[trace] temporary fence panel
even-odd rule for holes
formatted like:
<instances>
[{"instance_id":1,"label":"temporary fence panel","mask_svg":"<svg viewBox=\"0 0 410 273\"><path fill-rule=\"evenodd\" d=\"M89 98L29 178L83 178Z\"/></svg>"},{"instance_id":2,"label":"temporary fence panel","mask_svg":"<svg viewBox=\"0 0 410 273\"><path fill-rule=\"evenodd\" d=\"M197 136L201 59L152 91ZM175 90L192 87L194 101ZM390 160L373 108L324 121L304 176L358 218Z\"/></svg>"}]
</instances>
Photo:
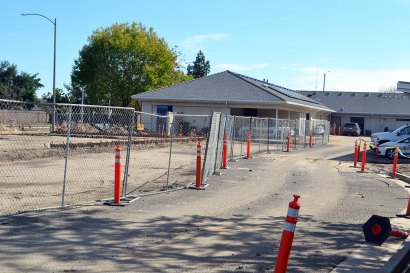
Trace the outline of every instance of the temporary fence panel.
<instances>
[{"instance_id":1,"label":"temporary fence panel","mask_svg":"<svg viewBox=\"0 0 410 273\"><path fill-rule=\"evenodd\" d=\"M222 164L222 158L223 144L223 140L225 132L226 123L227 115L221 115L219 124L218 129L218 139L216 152L215 161L214 171L215 171L221 168Z\"/></svg>"},{"instance_id":2,"label":"temporary fence panel","mask_svg":"<svg viewBox=\"0 0 410 273\"><path fill-rule=\"evenodd\" d=\"M206 139L210 120L210 116L206 115L188 115L169 112L166 116L140 112L136 112L136 124L137 130L132 139L131 156L126 195L139 195L154 192L165 191L181 187L195 180L195 171L196 149L197 142L200 141L204 149L206 145Z\"/></svg>"},{"instance_id":3,"label":"temporary fence panel","mask_svg":"<svg viewBox=\"0 0 410 273\"><path fill-rule=\"evenodd\" d=\"M212 115L209 128L205 153L203 165L202 176L202 181L205 182L215 171L215 166L218 146L219 125L220 127L221 113L219 112L214 112Z\"/></svg>"},{"instance_id":4,"label":"temporary fence panel","mask_svg":"<svg viewBox=\"0 0 410 273\"><path fill-rule=\"evenodd\" d=\"M234 137L235 131L234 129L235 125L235 117L231 115L227 115L226 117L225 126L224 135L226 135L228 139L228 152L227 157L230 161L231 160L235 157L233 157L234 153L234 149L235 141L234 142L235 136Z\"/></svg>"},{"instance_id":5,"label":"temporary fence panel","mask_svg":"<svg viewBox=\"0 0 410 273\"><path fill-rule=\"evenodd\" d=\"M50 123L52 110L52 106L14 101L0 100L0 108L2 111L2 119L0 125L0 215L12 214L20 211L31 210L41 207L48 207L59 206L61 202L62 185L64 164L64 149L58 149L51 144L66 141L66 137L61 137L50 134ZM46 118L37 119L39 112L45 113Z\"/></svg>"},{"instance_id":6,"label":"temporary fence panel","mask_svg":"<svg viewBox=\"0 0 410 273\"><path fill-rule=\"evenodd\" d=\"M195 182L196 174L197 144L200 141L202 148L202 156L204 153L207 139L207 135L210 117L205 115L174 114L174 135L172 138L172 147L170 157L171 158L167 188L177 188Z\"/></svg>"},{"instance_id":7,"label":"temporary fence panel","mask_svg":"<svg viewBox=\"0 0 410 273\"><path fill-rule=\"evenodd\" d=\"M173 115L162 116L148 113L135 112L136 120L135 132L132 137L130 158L128 170L128 176L125 195L138 195L147 192L158 191L166 189L170 159L171 141L175 134L173 124L174 119Z\"/></svg>"},{"instance_id":8,"label":"temporary fence panel","mask_svg":"<svg viewBox=\"0 0 410 273\"><path fill-rule=\"evenodd\" d=\"M54 146L60 149L66 149L66 155L67 161L64 176L63 187L64 193L62 205L73 204L100 199L112 198L113 194L114 172L114 154L116 145L120 145L121 151L122 180L125 176L126 164L127 159L129 159L128 150L130 139L134 125L134 109L130 108L78 105L62 105L56 104L56 135L64 136L68 139L63 144L55 143Z\"/></svg>"},{"instance_id":9,"label":"temporary fence panel","mask_svg":"<svg viewBox=\"0 0 410 273\"><path fill-rule=\"evenodd\" d=\"M240 158L245 156L246 154L246 148L248 133L250 130L251 118L249 117L245 117L235 116L233 121L233 125L232 154L232 158Z\"/></svg>"}]
</instances>

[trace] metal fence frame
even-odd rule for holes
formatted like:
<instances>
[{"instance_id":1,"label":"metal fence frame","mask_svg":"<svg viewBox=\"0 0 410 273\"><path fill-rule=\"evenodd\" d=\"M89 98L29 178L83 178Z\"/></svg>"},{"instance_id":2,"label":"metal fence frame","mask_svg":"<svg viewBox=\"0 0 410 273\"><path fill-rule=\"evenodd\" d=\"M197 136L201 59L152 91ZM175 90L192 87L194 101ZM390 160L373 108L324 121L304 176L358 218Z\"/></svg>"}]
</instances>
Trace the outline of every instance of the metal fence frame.
<instances>
[{"instance_id":1,"label":"metal fence frame","mask_svg":"<svg viewBox=\"0 0 410 273\"><path fill-rule=\"evenodd\" d=\"M105 188L114 179L110 164L114 165L114 149L116 144L121 144L123 148L122 196L143 195L180 189L194 181L195 176L196 144L200 141L204 148L203 158L202 181L204 182L221 168L224 135L228 140L228 160L235 160L245 157L248 131L251 133L251 154L267 153L284 151L286 147L287 135L291 134L291 145L293 150L308 147L310 135L312 135L312 145L320 145L328 143L330 128L329 121L319 120L294 120L226 115L216 112L211 115L190 115L171 112L164 116L136 111L132 108L69 104L34 103L0 100L0 114L3 118L1 126L13 129L28 130L43 129L41 141L46 141L44 149L59 149L60 153L57 159L61 162L62 175L60 183L61 191L55 195L60 198L60 203L54 203L50 206L37 203L23 209L17 206L5 211L0 211L0 215L17 213L21 211L36 210L40 208L60 207L109 198L103 191L96 191L96 195L89 195L73 197L77 194L70 186L75 177L77 185L84 174L104 178ZM22 132L2 134L0 126L0 137L10 138L11 143L22 149L29 147L29 143L40 134L33 132ZM56 107L56 131L51 133L52 107ZM77 148L88 148L83 142L90 146L97 146L96 151L80 153ZM93 191L99 187L84 181L85 185L79 185L86 190ZM76 161L77 166L85 165L86 170L76 172L72 163ZM147 169L154 172L153 177L141 178ZM90 128L90 132L78 131L81 125ZM7 169L0 169L0 178ZM151 151L159 152L150 158ZM58 139L60 143L53 143L53 139ZM97 172L97 167L106 168L102 170ZM109 134L107 127L113 130ZM102 165L97 164L101 159ZM13 114L20 117L13 118Z\"/></svg>"}]
</instances>

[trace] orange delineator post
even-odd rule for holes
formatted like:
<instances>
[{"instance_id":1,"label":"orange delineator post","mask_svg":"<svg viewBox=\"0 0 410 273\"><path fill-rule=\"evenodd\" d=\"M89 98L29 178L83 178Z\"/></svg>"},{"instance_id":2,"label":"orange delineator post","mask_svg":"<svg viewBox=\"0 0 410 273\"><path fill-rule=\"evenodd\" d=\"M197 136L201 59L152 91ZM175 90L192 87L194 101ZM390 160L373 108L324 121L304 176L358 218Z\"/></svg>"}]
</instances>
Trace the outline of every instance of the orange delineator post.
<instances>
[{"instance_id":1,"label":"orange delineator post","mask_svg":"<svg viewBox=\"0 0 410 273\"><path fill-rule=\"evenodd\" d=\"M361 171L362 172L366 171L365 170L366 160L366 151L367 145L365 141L364 143L362 155Z\"/></svg>"},{"instance_id":2,"label":"orange delineator post","mask_svg":"<svg viewBox=\"0 0 410 273\"><path fill-rule=\"evenodd\" d=\"M339 125L338 134L340 137L341 133L341 126Z\"/></svg>"},{"instance_id":3,"label":"orange delineator post","mask_svg":"<svg viewBox=\"0 0 410 273\"><path fill-rule=\"evenodd\" d=\"M312 145L312 133L310 130L309 141L309 146L311 149Z\"/></svg>"},{"instance_id":4,"label":"orange delineator post","mask_svg":"<svg viewBox=\"0 0 410 273\"><path fill-rule=\"evenodd\" d=\"M393 229L391 233L391 236L403 239L406 239L409 235L409 233L404 231Z\"/></svg>"},{"instance_id":5,"label":"orange delineator post","mask_svg":"<svg viewBox=\"0 0 410 273\"><path fill-rule=\"evenodd\" d=\"M395 150L393 165L392 176L393 179L397 178L396 177L397 168L398 158L398 147L396 147Z\"/></svg>"},{"instance_id":6,"label":"orange delineator post","mask_svg":"<svg viewBox=\"0 0 410 273\"><path fill-rule=\"evenodd\" d=\"M202 181L201 177L202 171L202 147L200 142L198 142L197 147L197 155L196 172L196 188L200 188L201 186Z\"/></svg>"},{"instance_id":7,"label":"orange delineator post","mask_svg":"<svg viewBox=\"0 0 410 273\"><path fill-rule=\"evenodd\" d=\"M358 158L357 154L358 146L357 140L355 141L354 156L354 167L357 167L357 162Z\"/></svg>"},{"instance_id":8,"label":"orange delineator post","mask_svg":"<svg viewBox=\"0 0 410 273\"><path fill-rule=\"evenodd\" d=\"M290 152L290 132L288 132L287 141L287 152Z\"/></svg>"},{"instance_id":9,"label":"orange delineator post","mask_svg":"<svg viewBox=\"0 0 410 273\"><path fill-rule=\"evenodd\" d=\"M228 138L226 134L224 135L223 150L223 154L222 159L223 157L222 167L223 169L227 169L227 161L228 145Z\"/></svg>"},{"instance_id":10,"label":"orange delineator post","mask_svg":"<svg viewBox=\"0 0 410 273\"><path fill-rule=\"evenodd\" d=\"M251 142L251 133L249 132L248 131L247 138L248 136L247 141L247 157L245 158L249 159L250 158Z\"/></svg>"},{"instance_id":11,"label":"orange delineator post","mask_svg":"<svg viewBox=\"0 0 410 273\"><path fill-rule=\"evenodd\" d=\"M115 151L115 166L114 185L114 202L115 204L119 204L120 202L120 191L121 183L120 185L121 171L121 150L120 145L117 145Z\"/></svg>"},{"instance_id":12,"label":"orange delineator post","mask_svg":"<svg viewBox=\"0 0 410 273\"><path fill-rule=\"evenodd\" d=\"M408 203L408 204L406 212L406 216L410 216L410 198L409 196Z\"/></svg>"},{"instance_id":13,"label":"orange delineator post","mask_svg":"<svg viewBox=\"0 0 410 273\"><path fill-rule=\"evenodd\" d=\"M286 218L285 219L285 225L283 231L279 249L275 268L274 273L286 273L289 258L292 245L297 222L299 214L300 204L298 203L299 195L293 195L294 199L293 201L289 203L289 206Z\"/></svg>"}]
</instances>

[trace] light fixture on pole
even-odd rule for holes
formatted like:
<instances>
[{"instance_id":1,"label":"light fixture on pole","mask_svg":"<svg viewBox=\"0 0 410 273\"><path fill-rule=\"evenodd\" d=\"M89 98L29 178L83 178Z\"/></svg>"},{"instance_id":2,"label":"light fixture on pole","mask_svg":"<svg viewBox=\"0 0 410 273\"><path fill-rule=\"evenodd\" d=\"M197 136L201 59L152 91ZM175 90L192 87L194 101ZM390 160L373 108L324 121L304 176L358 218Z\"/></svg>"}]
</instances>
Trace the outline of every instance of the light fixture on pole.
<instances>
[{"instance_id":1,"label":"light fixture on pole","mask_svg":"<svg viewBox=\"0 0 410 273\"><path fill-rule=\"evenodd\" d=\"M52 124L52 130L54 133L55 129L55 124L56 118L55 120L56 112L56 105L55 107L56 99L55 85L56 67L56 28L57 30L56 23L56 17L53 22L50 18L41 14L33 13L23 13L20 15L25 16L39 16L44 18L51 22L54 26L54 49L53 68L53 105Z\"/></svg>"},{"instance_id":2,"label":"light fixture on pole","mask_svg":"<svg viewBox=\"0 0 410 273\"><path fill-rule=\"evenodd\" d=\"M326 73L330 73L332 71L328 71L324 73L323 86L323 91L325 91L326 76Z\"/></svg>"}]
</instances>

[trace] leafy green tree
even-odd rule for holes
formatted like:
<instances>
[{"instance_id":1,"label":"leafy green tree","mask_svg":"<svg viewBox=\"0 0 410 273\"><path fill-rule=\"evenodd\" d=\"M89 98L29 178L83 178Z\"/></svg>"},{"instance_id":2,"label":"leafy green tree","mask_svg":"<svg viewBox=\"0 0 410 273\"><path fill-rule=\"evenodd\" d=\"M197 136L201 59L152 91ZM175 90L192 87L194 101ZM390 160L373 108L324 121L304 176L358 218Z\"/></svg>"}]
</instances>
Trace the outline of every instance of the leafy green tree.
<instances>
[{"instance_id":1,"label":"leafy green tree","mask_svg":"<svg viewBox=\"0 0 410 273\"><path fill-rule=\"evenodd\" d=\"M196 59L193 63L193 64L188 65L187 70L187 75L191 75L195 78L200 78L208 75L210 71L210 64L209 60L205 60L205 56L201 50L197 53Z\"/></svg>"},{"instance_id":2,"label":"leafy green tree","mask_svg":"<svg viewBox=\"0 0 410 273\"><path fill-rule=\"evenodd\" d=\"M36 76L39 74L31 74L21 71L23 72L18 73L17 66L6 61L0 61L0 98L5 99L25 101L33 102L38 100L36 96L36 92L39 88L44 86L40 83L40 79Z\"/></svg>"},{"instance_id":3,"label":"leafy green tree","mask_svg":"<svg viewBox=\"0 0 410 273\"><path fill-rule=\"evenodd\" d=\"M56 103L70 103L69 96L63 92L64 91L60 88L56 88L55 90L56 98ZM54 102L53 101L53 96L52 92L48 92L48 93L42 95L43 102L44 101L50 103Z\"/></svg>"},{"instance_id":4,"label":"leafy green tree","mask_svg":"<svg viewBox=\"0 0 410 273\"><path fill-rule=\"evenodd\" d=\"M179 68L177 62L177 53L169 48L164 39L158 37L152 28L146 29L142 24L133 22L131 25L127 23L121 24L116 23L110 27L97 29L88 39L88 43L80 50L79 58L75 61L71 75L71 79L73 88L70 94L73 100L78 100L84 90L88 103L122 106L128 106L131 102L131 96L138 93L173 84L190 79Z\"/></svg>"}]
</instances>

